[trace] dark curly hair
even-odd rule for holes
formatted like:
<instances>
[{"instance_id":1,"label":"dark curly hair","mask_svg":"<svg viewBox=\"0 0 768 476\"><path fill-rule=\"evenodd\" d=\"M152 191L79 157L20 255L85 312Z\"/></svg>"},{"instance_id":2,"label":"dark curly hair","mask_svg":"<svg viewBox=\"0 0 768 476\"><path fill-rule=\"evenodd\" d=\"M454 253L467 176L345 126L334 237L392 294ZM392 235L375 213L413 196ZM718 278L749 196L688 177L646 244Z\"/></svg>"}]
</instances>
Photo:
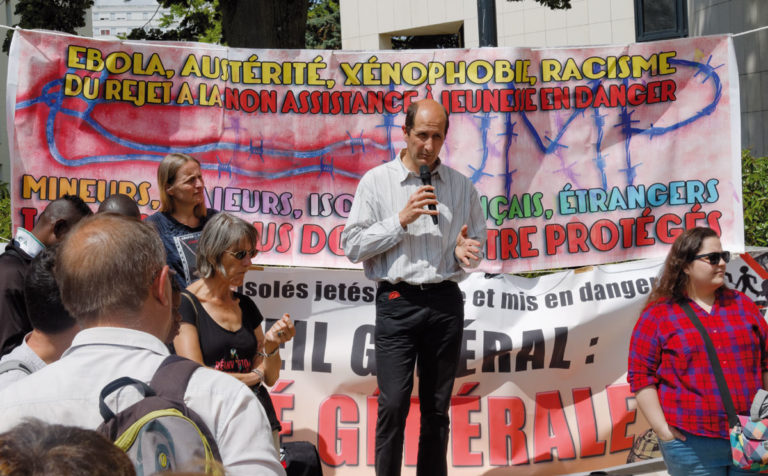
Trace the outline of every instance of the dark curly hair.
<instances>
[{"instance_id":1,"label":"dark curly hair","mask_svg":"<svg viewBox=\"0 0 768 476\"><path fill-rule=\"evenodd\" d=\"M718 235L713 229L704 227L696 227L685 231L674 242L665 261L662 273L649 296L646 306L660 299L668 299L675 302L682 302L687 296L687 289L689 281L688 275L684 272L687 265L691 262L700 250L705 239L713 237L718 239Z\"/></svg>"}]
</instances>

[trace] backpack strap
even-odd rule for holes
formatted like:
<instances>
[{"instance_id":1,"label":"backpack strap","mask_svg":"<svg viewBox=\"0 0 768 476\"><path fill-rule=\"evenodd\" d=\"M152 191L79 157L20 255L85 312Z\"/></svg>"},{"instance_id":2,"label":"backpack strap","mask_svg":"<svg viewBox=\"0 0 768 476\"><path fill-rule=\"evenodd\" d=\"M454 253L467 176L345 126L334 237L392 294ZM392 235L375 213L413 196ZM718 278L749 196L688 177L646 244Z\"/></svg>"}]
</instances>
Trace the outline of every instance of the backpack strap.
<instances>
[{"instance_id":1,"label":"backpack strap","mask_svg":"<svg viewBox=\"0 0 768 476\"><path fill-rule=\"evenodd\" d=\"M154 396L156 392L145 383L139 380L125 376L124 377L120 377L108 383L102 390L99 397L99 410L102 417L105 422L115 417L115 413L108 406L105 401L107 396L121 388L127 386L136 386L143 397Z\"/></svg>"},{"instance_id":2,"label":"backpack strap","mask_svg":"<svg viewBox=\"0 0 768 476\"><path fill-rule=\"evenodd\" d=\"M23 362L19 360L7 360L7 361L0 363L0 374L3 374L7 372L16 370L24 372L28 375L33 373L33 370Z\"/></svg>"},{"instance_id":3,"label":"backpack strap","mask_svg":"<svg viewBox=\"0 0 768 476\"><path fill-rule=\"evenodd\" d=\"M183 404L185 392L190 379L195 370L202 366L198 363L180 356L173 354L165 358L154 374L149 385L159 395L166 399Z\"/></svg>"},{"instance_id":4,"label":"backpack strap","mask_svg":"<svg viewBox=\"0 0 768 476\"><path fill-rule=\"evenodd\" d=\"M215 438L200 416L187 406L184 401L184 397L190 378L195 371L202 367L199 363L175 354L172 354L165 358L154 374L150 383L151 388L155 390L158 396L177 405L183 412L187 416L194 421L209 443L214 457L217 461L221 461L221 456Z\"/></svg>"},{"instance_id":5,"label":"backpack strap","mask_svg":"<svg viewBox=\"0 0 768 476\"><path fill-rule=\"evenodd\" d=\"M177 355L168 355L163 361L154 374L149 385L139 380L129 377L120 377L107 384L101 391L99 403L99 409L104 421L108 421L115 415L105 402L107 396L125 386L135 386L144 397L148 397L158 395L169 401L179 404L184 405L183 398L191 375L200 365L195 362Z\"/></svg>"}]
</instances>

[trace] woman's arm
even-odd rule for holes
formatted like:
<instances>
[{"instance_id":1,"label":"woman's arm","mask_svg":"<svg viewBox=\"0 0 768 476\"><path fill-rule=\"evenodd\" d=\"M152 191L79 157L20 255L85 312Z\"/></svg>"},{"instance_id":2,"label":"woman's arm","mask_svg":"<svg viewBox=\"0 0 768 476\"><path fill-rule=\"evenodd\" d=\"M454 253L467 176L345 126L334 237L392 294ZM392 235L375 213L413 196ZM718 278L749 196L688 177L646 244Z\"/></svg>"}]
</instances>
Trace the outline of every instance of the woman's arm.
<instances>
[{"instance_id":1,"label":"woman's arm","mask_svg":"<svg viewBox=\"0 0 768 476\"><path fill-rule=\"evenodd\" d=\"M194 361L204 366L202 353L199 342L199 337L197 329L193 324L182 322L180 325L179 334L175 337L173 342L176 354ZM225 372L239 380L249 387L256 385L261 381L260 377L256 374L251 372L245 373Z\"/></svg>"},{"instance_id":2,"label":"woman's arm","mask_svg":"<svg viewBox=\"0 0 768 476\"><path fill-rule=\"evenodd\" d=\"M253 330L258 344L258 351L254 359L253 368L263 373L264 378L263 383L269 386L273 386L279 377L282 360L279 353L279 349L282 344L291 340L295 334L295 328L288 314L284 314L282 318L273 324L265 335L260 325Z\"/></svg>"},{"instance_id":3,"label":"woman's arm","mask_svg":"<svg viewBox=\"0 0 768 476\"><path fill-rule=\"evenodd\" d=\"M658 391L656 386L646 386L635 393L635 395L638 406L660 440L668 441L675 439L686 440L685 436L680 433L677 429L668 425L662 410L658 395Z\"/></svg>"}]
</instances>

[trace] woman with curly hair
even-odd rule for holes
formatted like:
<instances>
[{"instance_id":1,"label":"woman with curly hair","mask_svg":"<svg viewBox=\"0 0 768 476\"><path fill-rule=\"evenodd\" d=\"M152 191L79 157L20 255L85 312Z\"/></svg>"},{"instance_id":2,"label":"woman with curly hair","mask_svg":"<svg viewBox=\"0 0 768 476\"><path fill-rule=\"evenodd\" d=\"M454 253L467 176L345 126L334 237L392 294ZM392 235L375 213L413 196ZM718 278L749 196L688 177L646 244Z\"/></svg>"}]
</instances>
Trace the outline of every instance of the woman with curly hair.
<instances>
[{"instance_id":1,"label":"woman with curly hair","mask_svg":"<svg viewBox=\"0 0 768 476\"><path fill-rule=\"evenodd\" d=\"M707 228L694 228L681 233L671 248L661 274L633 331L629 351L627 378L640 409L659 438L662 454L671 476L749 474L732 466L728 419L702 336L686 313L685 307L689 306L702 323L714 346L737 413L748 413L754 393L768 383L768 326L754 303L742 293L726 287L724 277L730 253L722 250L720 239L714 230Z\"/></svg>"}]
</instances>

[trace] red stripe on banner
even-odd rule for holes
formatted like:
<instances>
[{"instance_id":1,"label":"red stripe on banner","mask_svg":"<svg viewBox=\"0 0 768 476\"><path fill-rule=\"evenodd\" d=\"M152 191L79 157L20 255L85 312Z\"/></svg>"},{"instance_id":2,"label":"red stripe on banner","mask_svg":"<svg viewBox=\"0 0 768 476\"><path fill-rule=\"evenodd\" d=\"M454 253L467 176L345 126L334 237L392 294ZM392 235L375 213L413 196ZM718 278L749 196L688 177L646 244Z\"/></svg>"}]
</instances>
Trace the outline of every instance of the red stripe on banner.
<instances>
[{"instance_id":1,"label":"red stripe on banner","mask_svg":"<svg viewBox=\"0 0 768 476\"><path fill-rule=\"evenodd\" d=\"M747 253L743 253L739 255L760 277L764 279L768 279L768 271L755 260L752 256Z\"/></svg>"}]
</instances>

